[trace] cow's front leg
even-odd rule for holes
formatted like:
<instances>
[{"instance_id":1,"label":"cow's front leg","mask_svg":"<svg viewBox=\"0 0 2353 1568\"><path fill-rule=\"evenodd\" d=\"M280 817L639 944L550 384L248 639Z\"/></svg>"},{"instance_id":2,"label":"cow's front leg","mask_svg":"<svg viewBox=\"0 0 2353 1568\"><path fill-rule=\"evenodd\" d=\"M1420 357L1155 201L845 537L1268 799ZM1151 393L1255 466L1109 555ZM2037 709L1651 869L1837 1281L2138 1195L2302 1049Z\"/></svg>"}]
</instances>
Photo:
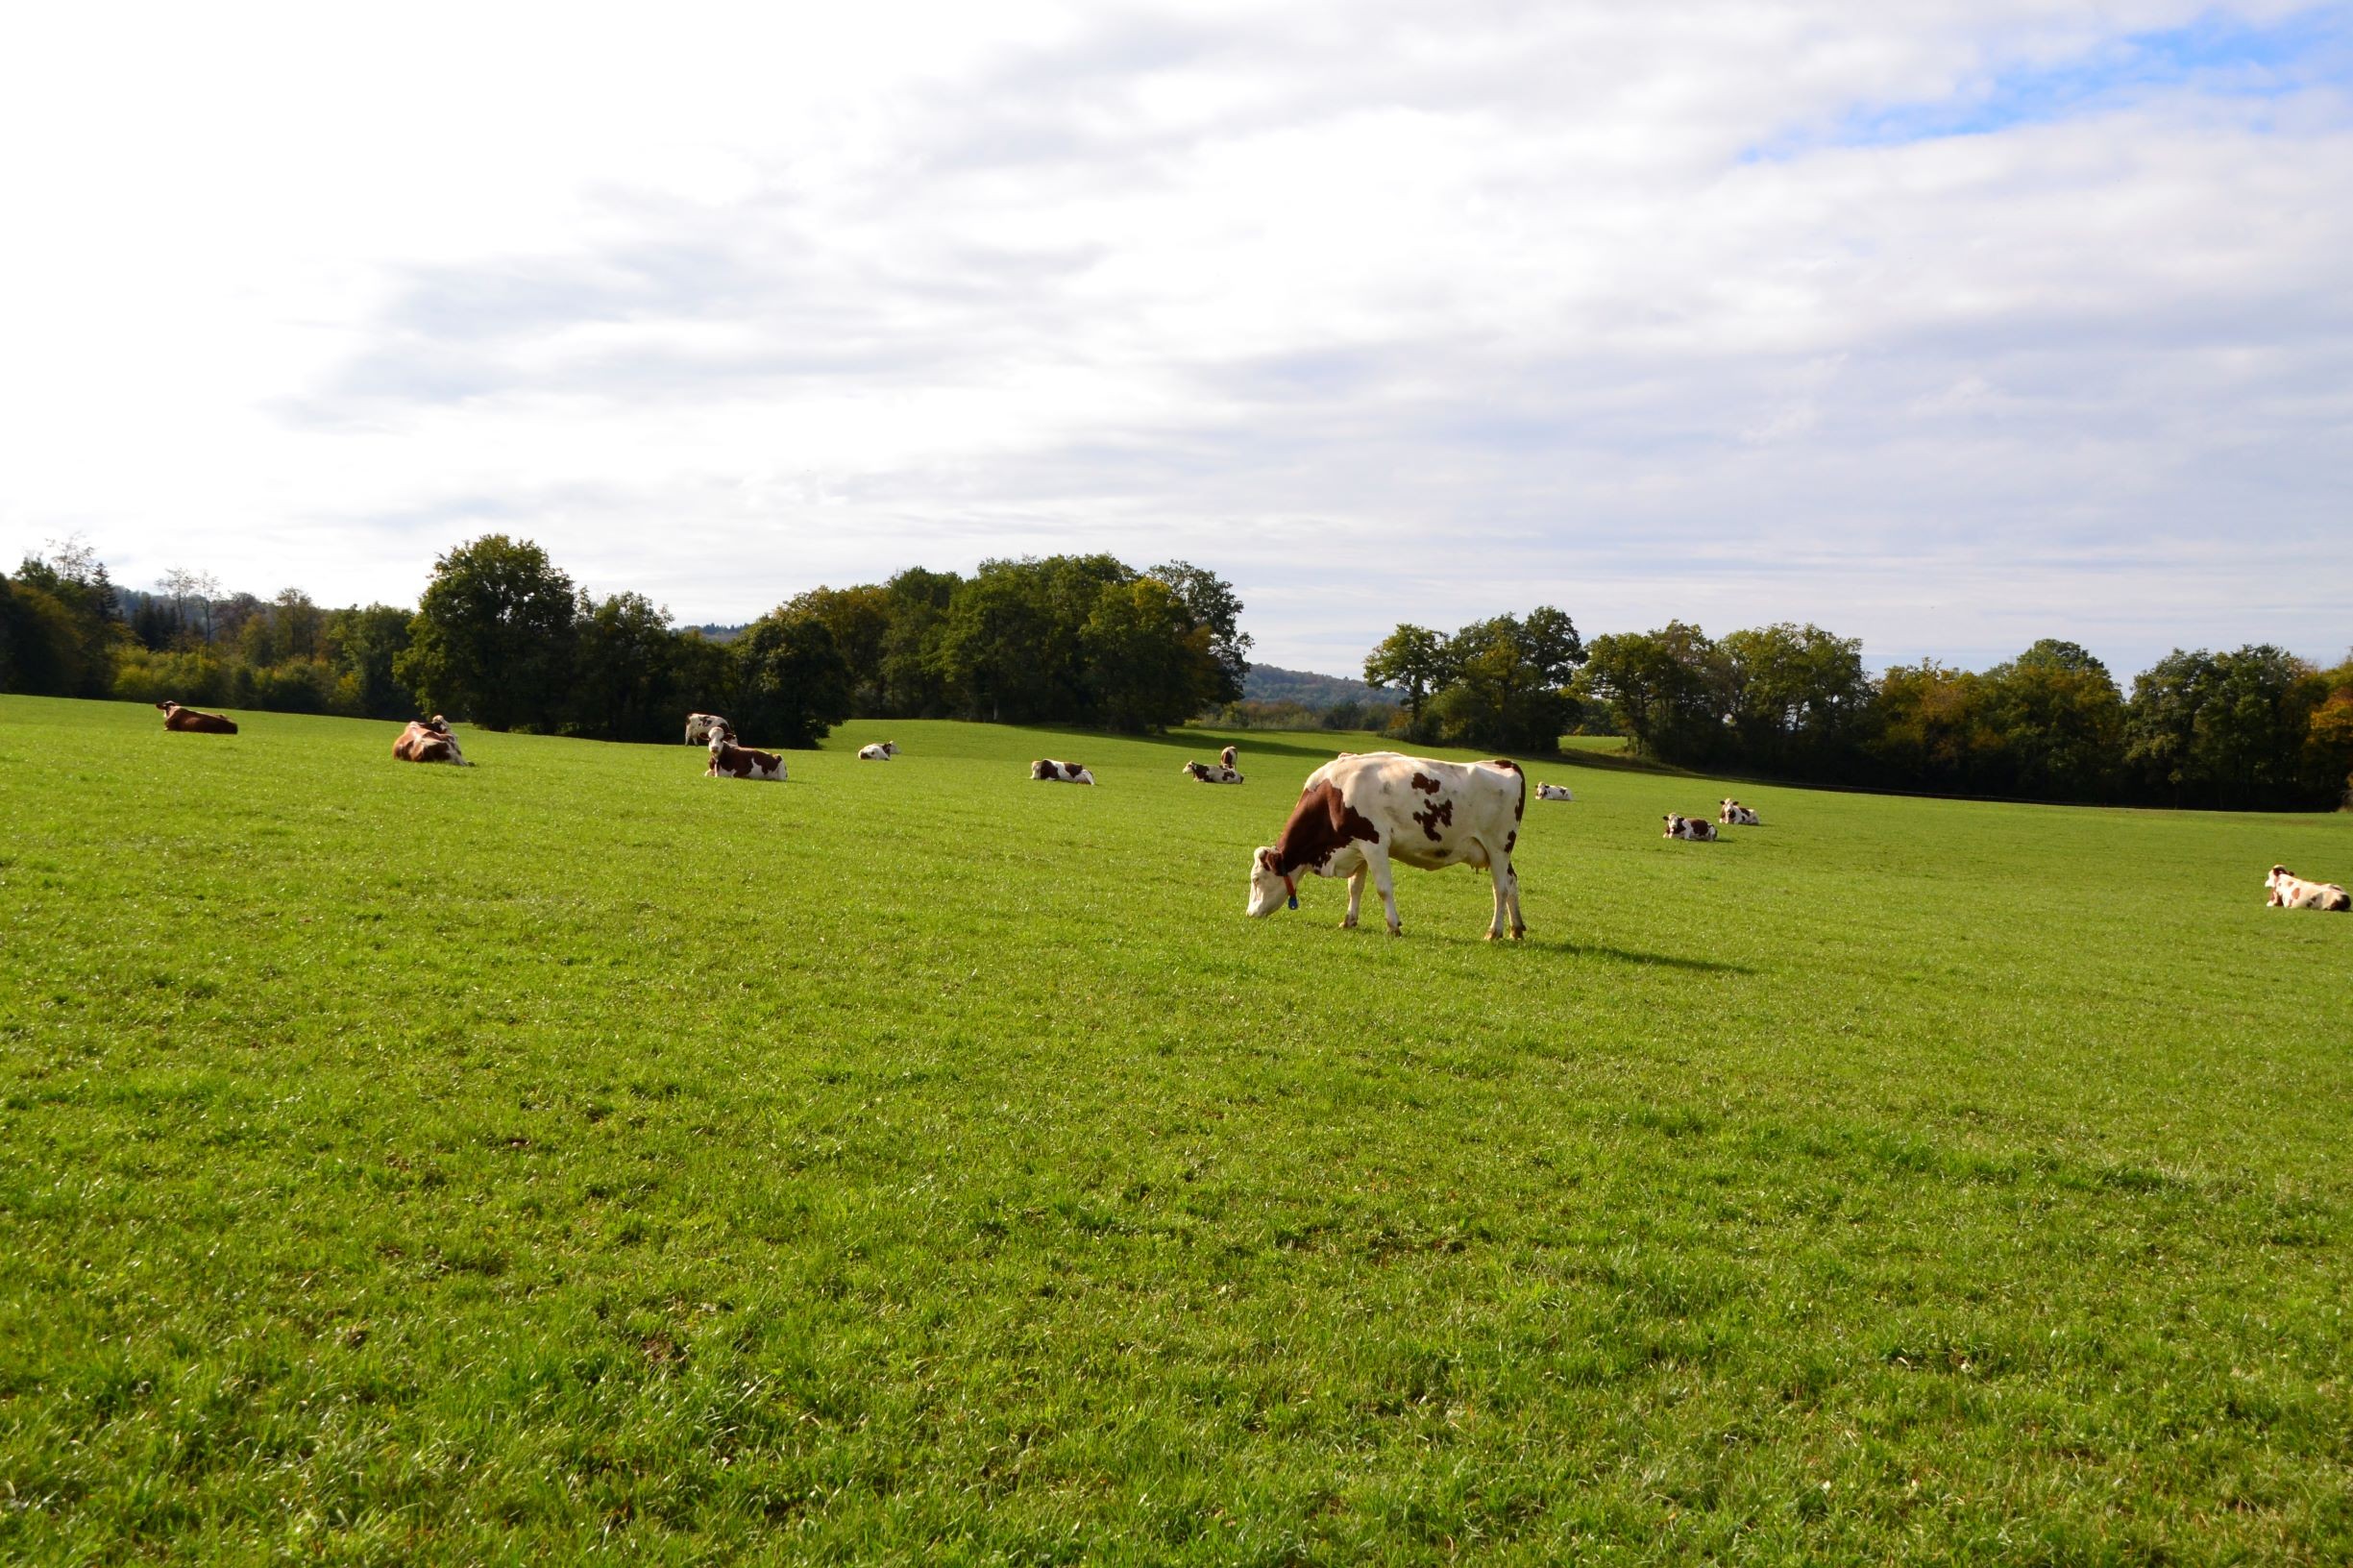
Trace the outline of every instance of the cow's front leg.
<instances>
[{"instance_id":1,"label":"cow's front leg","mask_svg":"<svg viewBox=\"0 0 2353 1568\"><path fill-rule=\"evenodd\" d=\"M1366 869L1360 865L1348 878L1348 898L1345 916L1341 923L1342 929L1353 929L1359 925L1361 899L1366 878Z\"/></svg>"},{"instance_id":2,"label":"cow's front leg","mask_svg":"<svg viewBox=\"0 0 2353 1568\"><path fill-rule=\"evenodd\" d=\"M1402 936L1402 927L1394 894L1391 864L1385 850L1376 848L1367 852L1366 860L1371 871L1373 881L1382 898L1388 931L1391 936Z\"/></svg>"}]
</instances>

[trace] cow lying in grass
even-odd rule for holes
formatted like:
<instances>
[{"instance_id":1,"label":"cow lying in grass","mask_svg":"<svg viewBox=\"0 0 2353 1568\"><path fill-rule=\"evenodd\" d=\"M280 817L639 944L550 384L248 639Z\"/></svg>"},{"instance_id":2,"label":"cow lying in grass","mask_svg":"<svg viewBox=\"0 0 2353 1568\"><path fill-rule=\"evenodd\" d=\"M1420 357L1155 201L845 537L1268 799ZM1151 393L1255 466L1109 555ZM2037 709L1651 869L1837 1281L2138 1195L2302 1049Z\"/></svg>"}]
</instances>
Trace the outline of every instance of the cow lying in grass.
<instances>
[{"instance_id":1,"label":"cow lying in grass","mask_svg":"<svg viewBox=\"0 0 2353 1568\"><path fill-rule=\"evenodd\" d=\"M1574 799L1573 793L1568 787L1540 782L1537 787L1537 796L1540 800L1568 802Z\"/></svg>"},{"instance_id":2,"label":"cow lying in grass","mask_svg":"<svg viewBox=\"0 0 2353 1568\"><path fill-rule=\"evenodd\" d=\"M1728 797L1721 802L1719 821L1728 825L1761 825L1759 817L1754 810L1742 805L1734 799Z\"/></svg>"},{"instance_id":3,"label":"cow lying in grass","mask_svg":"<svg viewBox=\"0 0 2353 1568\"><path fill-rule=\"evenodd\" d=\"M1092 786L1095 782L1091 772L1082 765L1049 759L1033 760L1031 767L1031 776L1034 781L1057 781Z\"/></svg>"},{"instance_id":4,"label":"cow lying in grass","mask_svg":"<svg viewBox=\"0 0 2353 1568\"><path fill-rule=\"evenodd\" d=\"M870 744L861 747L857 754L858 760L889 760L896 755L899 749L895 743Z\"/></svg>"},{"instance_id":5,"label":"cow lying in grass","mask_svg":"<svg viewBox=\"0 0 2353 1568\"><path fill-rule=\"evenodd\" d=\"M685 724L685 745L706 745L714 732L729 729L728 722L722 716L700 713L689 713Z\"/></svg>"},{"instance_id":6,"label":"cow lying in grass","mask_svg":"<svg viewBox=\"0 0 2353 1568\"><path fill-rule=\"evenodd\" d=\"M1704 819L1670 813L1663 818L1667 825L1663 837L1697 842L1713 842L1719 837L1715 825Z\"/></svg>"},{"instance_id":7,"label":"cow lying in grass","mask_svg":"<svg viewBox=\"0 0 2353 1568\"><path fill-rule=\"evenodd\" d=\"M2341 885L2315 882L2296 877L2283 866L2274 864L2266 879L2268 906L2295 909L2315 909L2331 912L2353 912L2353 896Z\"/></svg>"},{"instance_id":8,"label":"cow lying in grass","mask_svg":"<svg viewBox=\"0 0 2353 1568\"><path fill-rule=\"evenodd\" d=\"M154 705L163 712L166 731L233 735L238 733L238 725L225 716L202 712L183 706L176 701L167 699Z\"/></svg>"},{"instance_id":9,"label":"cow lying in grass","mask_svg":"<svg viewBox=\"0 0 2353 1568\"><path fill-rule=\"evenodd\" d=\"M1381 895L1389 934L1403 935L1392 884L1391 861L1432 870L1461 864L1489 869L1495 896L1488 939L1525 936L1511 858L1525 806L1526 781L1517 765L1507 760L1459 764L1384 752L1340 757L1311 772L1276 844L1253 851L1248 915L1262 919L1283 905L1297 906L1297 877L1307 872L1349 880L1349 900L1342 927L1356 927L1368 875Z\"/></svg>"},{"instance_id":10,"label":"cow lying in grass","mask_svg":"<svg viewBox=\"0 0 2353 1568\"><path fill-rule=\"evenodd\" d=\"M1215 784L1240 784L1244 777L1230 765L1213 766L1189 761L1183 765L1181 772L1198 782Z\"/></svg>"},{"instance_id":11,"label":"cow lying in grass","mask_svg":"<svg viewBox=\"0 0 2353 1568\"><path fill-rule=\"evenodd\" d=\"M710 777L728 777L760 781L784 781L788 775L781 756L737 745L732 732L722 721L721 727L711 733L708 743L710 762L705 774Z\"/></svg>"},{"instance_id":12,"label":"cow lying in grass","mask_svg":"<svg viewBox=\"0 0 2353 1568\"><path fill-rule=\"evenodd\" d=\"M437 714L428 721L411 721L394 744L393 756L398 760L425 763L447 763L456 766L469 766L445 718Z\"/></svg>"}]
</instances>

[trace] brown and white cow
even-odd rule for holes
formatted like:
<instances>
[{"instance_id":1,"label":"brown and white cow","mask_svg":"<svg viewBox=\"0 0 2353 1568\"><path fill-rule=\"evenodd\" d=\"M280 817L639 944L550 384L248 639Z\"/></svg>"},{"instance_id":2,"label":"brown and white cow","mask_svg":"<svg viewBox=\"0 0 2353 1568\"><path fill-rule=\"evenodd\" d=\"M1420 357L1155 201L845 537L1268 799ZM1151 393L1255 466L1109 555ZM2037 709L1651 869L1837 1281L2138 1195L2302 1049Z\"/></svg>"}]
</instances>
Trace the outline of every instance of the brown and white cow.
<instances>
[{"instance_id":1,"label":"brown and white cow","mask_svg":"<svg viewBox=\"0 0 2353 1568\"><path fill-rule=\"evenodd\" d=\"M167 699L154 705L163 712L166 731L233 735L239 732L234 722L224 716L202 712L183 706L176 701Z\"/></svg>"},{"instance_id":2,"label":"brown and white cow","mask_svg":"<svg viewBox=\"0 0 2353 1568\"><path fill-rule=\"evenodd\" d=\"M1092 786L1095 782L1090 771L1078 764L1048 759L1033 760L1031 776L1034 781L1057 781Z\"/></svg>"},{"instance_id":3,"label":"brown and white cow","mask_svg":"<svg viewBox=\"0 0 2353 1568\"><path fill-rule=\"evenodd\" d=\"M1311 773L1277 843L1253 851L1248 915L1262 919L1286 903L1297 907L1297 878L1306 872L1348 879L1349 896L1343 928L1357 926L1367 876L1380 894L1389 933L1403 935L1392 884L1392 862L1428 870L1465 865L1489 869L1495 896L1488 939L1525 936L1513 854L1526 802L1526 776L1508 760L1460 764L1387 752L1343 755Z\"/></svg>"},{"instance_id":4,"label":"brown and white cow","mask_svg":"<svg viewBox=\"0 0 2353 1568\"><path fill-rule=\"evenodd\" d=\"M728 777L760 781L786 781L787 768L779 755L736 745L733 733L722 722L721 727L711 733L708 746L711 760L705 772L707 777Z\"/></svg>"},{"instance_id":5,"label":"brown and white cow","mask_svg":"<svg viewBox=\"0 0 2353 1568\"><path fill-rule=\"evenodd\" d=\"M1228 745L1222 748L1220 755L1220 765L1229 772L1237 769L1238 750L1234 745Z\"/></svg>"},{"instance_id":6,"label":"brown and white cow","mask_svg":"<svg viewBox=\"0 0 2353 1568\"><path fill-rule=\"evenodd\" d=\"M1568 802L1574 800L1573 793L1568 787L1546 783L1539 783L1537 787L1537 796L1540 800Z\"/></svg>"},{"instance_id":7,"label":"brown and white cow","mask_svg":"<svg viewBox=\"0 0 2353 1568\"><path fill-rule=\"evenodd\" d=\"M2315 882L2296 877L2283 866L2275 864L2267 877L2267 906L2296 909L2315 909L2331 912L2353 912L2353 896L2341 885Z\"/></svg>"},{"instance_id":8,"label":"brown and white cow","mask_svg":"<svg viewBox=\"0 0 2353 1568\"><path fill-rule=\"evenodd\" d=\"M1721 801L1719 821L1727 825L1762 825L1755 810L1742 805L1734 799L1728 797Z\"/></svg>"},{"instance_id":9,"label":"brown and white cow","mask_svg":"<svg viewBox=\"0 0 2353 1568\"><path fill-rule=\"evenodd\" d=\"M1663 819L1667 824L1663 837L1697 842L1712 842L1718 839L1717 826L1704 819L1669 813Z\"/></svg>"},{"instance_id":10,"label":"brown and white cow","mask_svg":"<svg viewBox=\"0 0 2353 1568\"><path fill-rule=\"evenodd\" d=\"M426 721L411 721L394 744L393 754L396 760L429 763L447 763L461 767L469 766L444 716L436 715Z\"/></svg>"},{"instance_id":11,"label":"brown and white cow","mask_svg":"<svg viewBox=\"0 0 2353 1568\"><path fill-rule=\"evenodd\" d=\"M697 712L688 714L685 723L685 745L706 745L713 733L729 729L728 722L721 716Z\"/></svg>"},{"instance_id":12,"label":"brown and white cow","mask_svg":"<svg viewBox=\"0 0 2353 1568\"><path fill-rule=\"evenodd\" d=\"M1198 782L1215 784L1241 784L1244 777L1228 763L1214 766L1189 761L1183 765L1181 772Z\"/></svg>"},{"instance_id":13,"label":"brown and white cow","mask_svg":"<svg viewBox=\"0 0 2353 1568\"><path fill-rule=\"evenodd\" d=\"M857 754L858 760L889 760L896 755L899 749L895 743L870 744L861 747Z\"/></svg>"}]
</instances>

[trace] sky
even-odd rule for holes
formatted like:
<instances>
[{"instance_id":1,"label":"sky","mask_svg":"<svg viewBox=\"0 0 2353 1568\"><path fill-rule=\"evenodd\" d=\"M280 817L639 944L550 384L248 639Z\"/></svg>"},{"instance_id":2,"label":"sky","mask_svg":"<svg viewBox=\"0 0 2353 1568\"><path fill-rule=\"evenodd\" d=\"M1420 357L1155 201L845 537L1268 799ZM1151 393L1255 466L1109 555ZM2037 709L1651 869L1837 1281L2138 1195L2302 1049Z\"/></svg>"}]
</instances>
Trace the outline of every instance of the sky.
<instances>
[{"instance_id":1,"label":"sky","mask_svg":"<svg viewBox=\"0 0 2353 1568\"><path fill-rule=\"evenodd\" d=\"M0 549L7 561L78 533L133 587L182 565L263 595L300 585L323 602L413 602L438 553L490 530L532 538L593 592L644 591L687 623L747 621L802 589L1026 553L1105 550L1140 566L1180 556L1235 581L1262 660L1345 674L1400 620L1440 627L1552 602L1589 635L1689 620L1715 633L1787 619L1859 637L1874 666L1932 656L1980 668L2047 635L2082 642L2125 676L2171 648L2271 642L2333 662L2353 632L2353 5L1774 0L1651 4L703 5L26 6L0 21Z\"/></svg>"}]
</instances>

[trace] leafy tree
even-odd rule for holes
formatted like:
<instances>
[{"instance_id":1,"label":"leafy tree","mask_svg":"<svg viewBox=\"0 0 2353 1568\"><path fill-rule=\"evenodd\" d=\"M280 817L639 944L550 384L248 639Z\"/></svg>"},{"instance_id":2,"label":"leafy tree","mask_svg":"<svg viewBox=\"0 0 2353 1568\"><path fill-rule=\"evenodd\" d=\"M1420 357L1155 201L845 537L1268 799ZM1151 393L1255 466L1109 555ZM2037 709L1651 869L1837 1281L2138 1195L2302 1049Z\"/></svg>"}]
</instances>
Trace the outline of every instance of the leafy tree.
<instances>
[{"instance_id":1,"label":"leafy tree","mask_svg":"<svg viewBox=\"0 0 2353 1568\"><path fill-rule=\"evenodd\" d=\"M895 606L890 589L879 585L862 585L841 590L822 586L797 595L784 605L789 612L810 615L826 625L852 673L852 712L858 716L880 717L885 711L883 658Z\"/></svg>"},{"instance_id":2,"label":"leafy tree","mask_svg":"<svg viewBox=\"0 0 2353 1568\"><path fill-rule=\"evenodd\" d=\"M1143 577L1104 586L1082 633L1097 720L1110 727L1134 731L1157 729L1189 717L1203 707L1207 689L1223 678L1211 650L1211 629L1196 624L1175 590L1160 578Z\"/></svg>"},{"instance_id":3,"label":"leafy tree","mask_svg":"<svg viewBox=\"0 0 2353 1568\"><path fill-rule=\"evenodd\" d=\"M678 719L674 691L677 637L671 629L671 614L640 594L624 593L597 600L583 592L579 597L574 638L575 654L570 685L571 725L576 732L617 740L649 741L670 738Z\"/></svg>"},{"instance_id":4,"label":"leafy tree","mask_svg":"<svg viewBox=\"0 0 2353 1568\"><path fill-rule=\"evenodd\" d=\"M2036 643L2017 659L1985 672L1985 723L2001 738L2010 776L2009 789L2038 798L2091 800L2111 794L2121 756L2126 714L2121 695L2103 664L2076 644L2047 639Z\"/></svg>"},{"instance_id":5,"label":"leafy tree","mask_svg":"<svg viewBox=\"0 0 2353 1568\"><path fill-rule=\"evenodd\" d=\"M2135 678L2125 724L2125 758L2158 796L2177 805L2202 782L2194 754L2197 715L2219 674L2212 655L2205 649L2192 652L2176 649Z\"/></svg>"},{"instance_id":6,"label":"leafy tree","mask_svg":"<svg viewBox=\"0 0 2353 1568\"><path fill-rule=\"evenodd\" d=\"M326 656L337 673L337 710L359 716L386 719L421 717L419 699L395 674L396 662L410 644L411 611L373 602L368 606L338 609L326 614L320 639Z\"/></svg>"},{"instance_id":7,"label":"leafy tree","mask_svg":"<svg viewBox=\"0 0 2353 1568\"><path fill-rule=\"evenodd\" d=\"M882 713L897 717L939 717L950 711L948 686L940 656L940 646L949 605L963 580L958 575L910 568L891 577L885 585L890 604L890 625L884 636L879 661Z\"/></svg>"},{"instance_id":8,"label":"leafy tree","mask_svg":"<svg viewBox=\"0 0 2353 1568\"><path fill-rule=\"evenodd\" d=\"M1055 716L1055 655L1048 652L1056 633L1050 607L1039 592L1035 575L1022 572L1017 563L990 562L955 590L937 647L939 670L968 718L1018 723Z\"/></svg>"},{"instance_id":9,"label":"leafy tree","mask_svg":"<svg viewBox=\"0 0 2353 1568\"><path fill-rule=\"evenodd\" d=\"M396 658L395 676L414 690L423 705L498 731L523 724L548 727L560 705L571 665L575 596L572 582L537 545L491 533L439 557L411 625L411 645Z\"/></svg>"},{"instance_id":10,"label":"leafy tree","mask_svg":"<svg viewBox=\"0 0 2353 1568\"><path fill-rule=\"evenodd\" d=\"M2311 667L2276 647L2259 644L2216 657L2215 675L2196 713L2192 759L2213 787L2215 803L2226 809L2278 807L2309 802L2302 764L2313 713L2325 699L2325 687Z\"/></svg>"},{"instance_id":11,"label":"leafy tree","mask_svg":"<svg viewBox=\"0 0 2353 1568\"><path fill-rule=\"evenodd\" d=\"M1152 568L1147 576L1167 585L1175 593L1190 625L1206 631L1204 678L1200 701L1203 706L1235 702L1244 696L1253 638L1238 629L1243 605L1232 584L1203 569L1179 559Z\"/></svg>"},{"instance_id":12,"label":"leafy tree","mask_svg":"<svg viewBox=\"0 0 2353 1568\"><path fill-rule=\"evenodd\" d=\"M1446 638L1435 630L1402 623L1365 659L1362 679L1374 688L1397 690L1404 695L1410 723L1418 729L1430 693L1446 682L1453 667Z\"/></svg>"},{"instance_id":13,"label":"leafy tree","mask_svg":"<svg viewBox=\"0 0 2353 1568\"><path fill-rule=\"evenodd\" d=\"M1578 704L1567 689L1584 656L1583 646L1567 615L1542 606L1524 620L1507 614L1462 627L1447 644L1446 683L1434 700L1442 737L1455 744L1552 752L1576 718Z\"/></svg>"},{"instance_id":14,"label":"leafy tree","mask_svg":"<svg viewBox=\"0 0 2353 1568\"><path fill-rule=\"evenodd\" d=\"M826 625L813 616L780 608L747 628L733 643L737 666L736 693L729 718L750 744L790 748L811 748L834 726L849 716L850 671Z\"/></svg>"},{"instance_id":15,"label":"leafy tree","mask_svg":"<svg viewBox=\"0 0 2353 1568\"><path fill-rule=\"evenodd\" d=\"M1584 691L1608 706L1616 725L1633 742L1635 751L1662 757L1684 758L1712 748L1721 730L1723 677L1721 652L1699 627L1678 621L1652 632L1604 635L1593 640L1581 680Z\"/></svg>"}]
</instances>

